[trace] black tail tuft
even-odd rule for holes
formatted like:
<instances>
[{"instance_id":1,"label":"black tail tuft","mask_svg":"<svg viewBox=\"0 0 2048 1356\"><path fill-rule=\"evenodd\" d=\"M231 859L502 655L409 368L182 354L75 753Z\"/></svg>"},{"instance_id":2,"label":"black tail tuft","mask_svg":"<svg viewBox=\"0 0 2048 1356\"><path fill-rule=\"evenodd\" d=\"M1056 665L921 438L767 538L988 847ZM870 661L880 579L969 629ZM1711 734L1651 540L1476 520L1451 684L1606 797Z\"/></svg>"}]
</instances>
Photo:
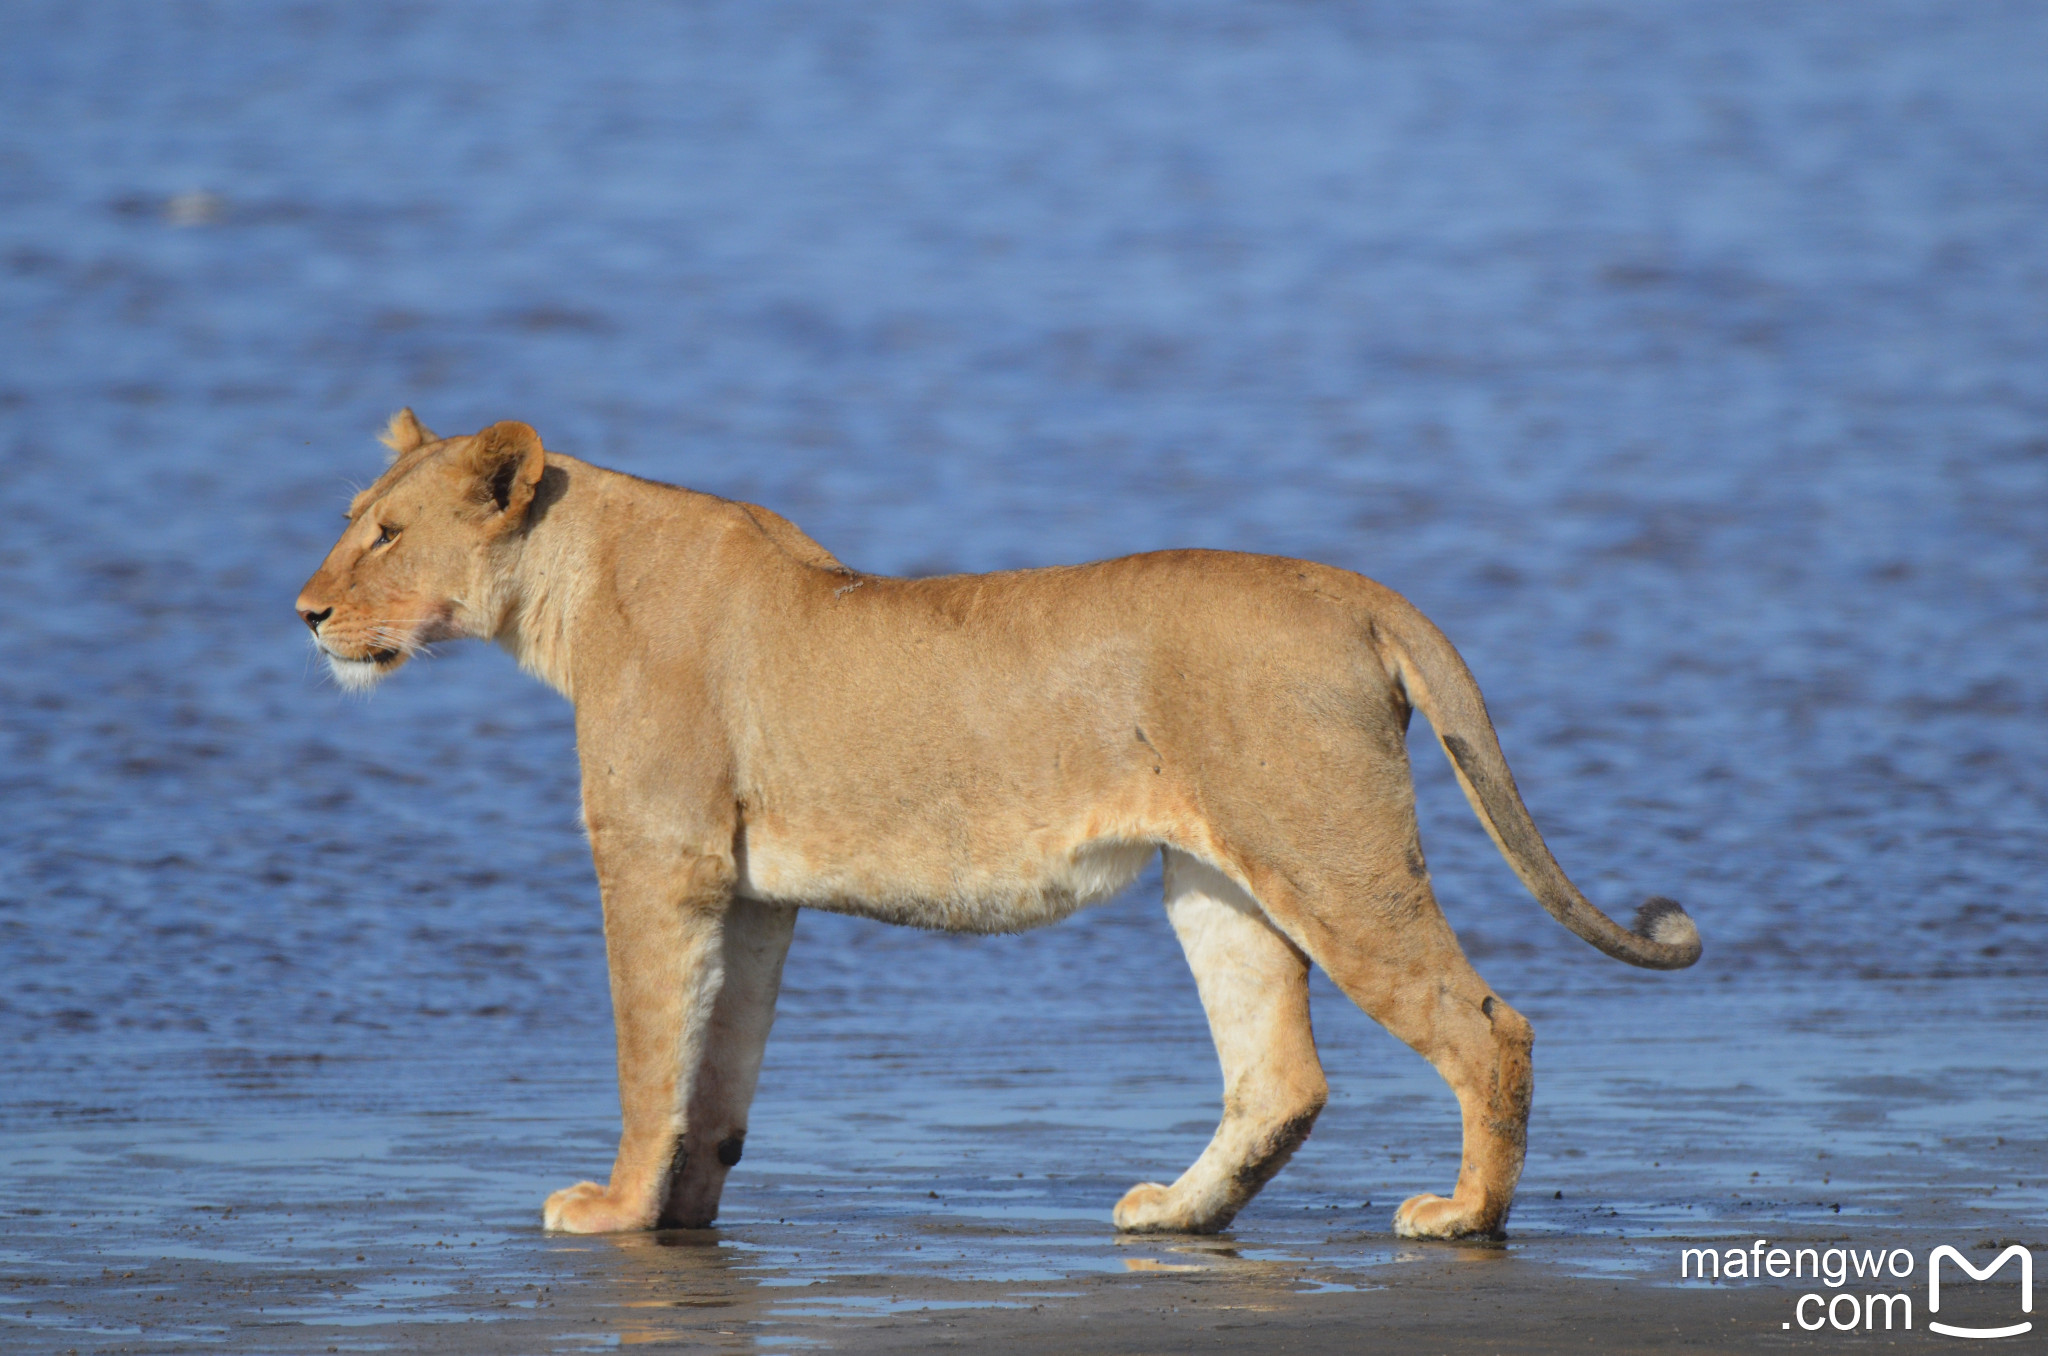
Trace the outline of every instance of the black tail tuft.
<instances>
[{"instance_id":1,"label":"black tail tuft","mask_svg":"<svg viewBox=\"0 0 2048 1356\"><path fill-rule=\"evenodd\" d=\"M1660 920L1674 915L1686 917L1684 908L1674 900L1663 896L1650 896L1637 910L1630 930L1640 936L1655 938L1656 926Z\"/></svg>"},{"instance_id":2,"label":"black tail tuft","mask_svg":"<svg viewBox=\"0 0 2048 1356\"><path fill-rule=\"evenodd\" d=\"M1678 948L1675 964L1668 963L1662 968L1682 968L1696 962L1700 953L1700 940L1696 925L1680 904L1666 897L1652 895L1638 908L1630 930L1637 936L1667 947Z\"/></svg>"}]
</instances>

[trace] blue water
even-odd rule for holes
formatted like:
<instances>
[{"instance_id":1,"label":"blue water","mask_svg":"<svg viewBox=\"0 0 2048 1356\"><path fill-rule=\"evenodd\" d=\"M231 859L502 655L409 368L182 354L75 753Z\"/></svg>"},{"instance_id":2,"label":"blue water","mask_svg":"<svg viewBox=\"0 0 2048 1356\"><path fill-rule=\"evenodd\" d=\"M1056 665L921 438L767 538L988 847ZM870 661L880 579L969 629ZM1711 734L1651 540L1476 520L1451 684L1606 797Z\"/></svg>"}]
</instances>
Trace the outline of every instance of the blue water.
<instances>
[{"instance_id":1,"label":"blue water","mask_svg":"<svg viewBox=\"0 0 2048 1356\"><path fill-rule=\"evenodd\" d=\"M1988 1188L2042 1157L2048 838L2048 15L2037 6L1505 5L348 5L11 4L0 49L0 1130L5 1208L121 1225L152 1256L228 1188L199 1150L269 1172L232 1190L278 1202L352 1181L446 1189L417 1219L526 1242L545 1191L603 1169L614 1128L603 964L567 707L483 647L452 648L363 701L338 696L311 662L290 604L381 456L370 435L402 403L445 433L519 417L562 451L777 508L850 563L882 573L990 569L1192 544L1301 555L1360 570L1406 593L1452 635L1485 688L1525 795L1568 872L1613 912L1661 891L1699 919L1707 958L1680 976L1627 973L1552 925L1493 855L1418 726L1416 768L1437 891L1484 974L1538 1023L1539 1105L1519 1230L1532 1237L1657 1230L1779 1175L1775 1208L1934 1221L1965 1191L2019 1230L2042 1227L2040 1186ZM744 1237L801 1180L836 1202L873 1175L906 1211L1024 1170L1042 1196L988 1197L962 1214L1040 1219L1039 1243L975 1243L982 1274L1054 1275L1103 1249L1116 1194L1185 1165L1213 1123L1215 1077L1191 986L1155 904L1142 892L1041 936L961 941L806 915L729 1219ZM1302 1239L1295 1217L1341 1203L1346 1237L1383 1231L1400 1196L1450 1184L1452 1104L1434 1075L1322 988L1316 1015L1339 1098L1301 1159L1240 1222L1237 1237ZM57 1226L16 1222L14 1270L59 1274ZM1849 1195L1795 1174L1831 1151L1865 1155ZM1629 1172L1607 1226L1570 1207Z\"/></svg>"}]
</instances>

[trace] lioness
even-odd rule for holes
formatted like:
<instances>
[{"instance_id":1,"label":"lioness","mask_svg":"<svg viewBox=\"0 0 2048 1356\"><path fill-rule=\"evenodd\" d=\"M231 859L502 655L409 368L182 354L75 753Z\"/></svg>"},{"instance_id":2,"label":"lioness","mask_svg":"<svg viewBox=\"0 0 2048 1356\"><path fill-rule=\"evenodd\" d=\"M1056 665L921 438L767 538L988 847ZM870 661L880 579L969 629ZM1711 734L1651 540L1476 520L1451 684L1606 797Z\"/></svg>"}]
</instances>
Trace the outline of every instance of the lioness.
<instances>
[{"instance_id":1,"label":"lioness","mask_svg":"<svg viewBox=\"0 0 2048 1356\"><path fill-rule=\"evenodd\" d=\"M1701 954L1696 926L1675 902L1652 897L1628 931L1590 904L1559 869L1522 804L1473 680L1452 645L1403 598L1355 573L1302 561L1213 551L1164 552L1075 567L905 580L855 572L772 511L608 471L554 452L522 422L441 440L403 409L385 431L393 462L348 508L349 525L296 604L341 685L367 688L431 641L491 638L574 703L586 825L602 893L624 1127L608 1185L580 1182L545 1201L545 1227L579 1233L708 1225L741 1144L799 905L938 929L1004 933L1047 924L1119 891L1163 850L1166 910L1196 977L1225 1076L1224 1117L1204 1153L1175 1183L1135 1185L1113 1210L1123 1231L1220 1231L1302 1143L1327 1098L1306 1002L1310 962L1447 1079L1463 1109L1464 1156L1452 1196L1415 1195L1393 1217L1399 1235L1442 1238L1499 1234L1522 1168L1532 1083L1530 1025L1473 971L1434 899L1418 838L1404 736L1413 707L1428 716L1478 817L1525 885L1556 919L1603 952L1639 967L1684 968Z\"/></svg>"}]
</instances>

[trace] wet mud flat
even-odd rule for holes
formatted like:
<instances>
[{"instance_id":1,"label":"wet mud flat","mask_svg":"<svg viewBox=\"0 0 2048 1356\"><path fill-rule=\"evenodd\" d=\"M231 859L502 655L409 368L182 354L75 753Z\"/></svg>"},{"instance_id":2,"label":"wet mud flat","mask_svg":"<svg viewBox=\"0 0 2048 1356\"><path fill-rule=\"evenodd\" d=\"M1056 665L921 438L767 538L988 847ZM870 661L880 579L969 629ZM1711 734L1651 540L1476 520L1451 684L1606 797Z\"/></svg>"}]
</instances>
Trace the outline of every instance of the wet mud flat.
<instances>
[{"instance_id":1,"label":"wet mud flat","mask_svg":"<svg viewBox=\"0 0 2048 1356\"><path fill-rule=\"evenodd\" d=\"M1858 1339L1828 1327L1792 1332L1797 1292L1778 1281L1737 1291L1661 1288L1568 1272L1572 1257L1543 1246L1389 1249L1386 1262L1248 1261L1224 1244L1147 1245L1125 1272L1090 1272L1051 1283L1020 1285L896 1275L853 1275L796 1289L732 1275L719 1245L670 1236L617 1246L600 1259L560 1258L526 1289L484 1302L442 1282L402 1318L337 1316L333 1295L396 1294L408 1283L337 1278L324 1290L298 1274L193 1275L175 1266L154 1270L143 1289L115 1293L92 1313L99 1331L83 1338L42 1331L9 1350L491 1353L641 1346L670 1350L884 1352L976 1349L1009 1352L1293 1351L1338 1353L1395 1345L1436 1352L1828 1349ZM1944 1304L1943 1316L1960 1321L2008 1322L2018 1309L2018 1286L2009 1277ZM1914 1299L1915 1328L1867 1333L1888 1346L1927 1340L1923 1284L1893 1286ZM245 1295L270 1301L252 1309Z\"/></svg>"},{"instance_id":2,"label":"wet mud flat","mask_svg":"<svg viewBox=\"0 0 2048 1356\"><path fill-rule=\"evenodd\" d=\"M603 1024L580 1023L507 1040L484 1029L342 1058L283 1047L48 1050L94 1100L10 1105L0 1126L0 1346L9 1351L571 1351L623 1343L725 1350L1351 1350L1375 1336L1439 1350L1754 1350L1843 1340L1792 1326L1797 1296L1872 1289L1753 1277L1707 1285L1681 1271L1684 1248L1893 1250L1955 1245L1980 1264L2014 1240L2048 1251L2042 1000L2029 986L1890 985L1880 1006L1814 1007L1807 998L1722 984L1680 990L1630 977L1587 995L1561 986L1521 1002L1538 1028L1538 1092L1529 1165L1504 1247L1412 1244L1387 1231L1400 1198L1450 1184L1457 1152L1455 1104L1432 1071L1320 984L1315 1012L1334 1100L1306 1147L1224 1236L1119 1237L1108 1208L1133 1181L1177 1174L1213 1128L1217 1079L1190 981L1184 1004L1112 991L1112 965L1174 960L1171 936L1149 901L1131 899L1041 935L969 943L806 914L748 1142L716 1229L614 1238L547 1236L537 1224L543 1194L608 1164L616 1124ZM1944 1318L2015 1309L2011 1270L1994 1283L1950 1288ZM1913 1296L1916 1340L1926 1324L1924 1268L1883 1288ZM1014 963L961 966L963 948ZM1045 982L1078 975L1085 999Z\"/></svg>"}]
</instances>

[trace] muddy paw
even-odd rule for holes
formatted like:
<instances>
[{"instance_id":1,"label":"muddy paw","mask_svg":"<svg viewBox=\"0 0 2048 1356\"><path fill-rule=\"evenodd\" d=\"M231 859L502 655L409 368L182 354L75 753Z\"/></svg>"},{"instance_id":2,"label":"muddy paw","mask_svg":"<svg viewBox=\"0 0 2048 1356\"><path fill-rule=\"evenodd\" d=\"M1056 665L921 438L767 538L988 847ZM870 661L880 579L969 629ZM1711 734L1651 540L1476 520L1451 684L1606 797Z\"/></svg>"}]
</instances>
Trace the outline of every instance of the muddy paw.
<instances>
[{"instance_id":1,"label":"muddy paw","mask_svg":"<svg viewBox=\"0 0 2048 1356\"><path fill-rule=\"evenodd\" d=\"M580 1234L620 1232L647 1229L653 1222L645 1210L629 1208L612 1197L604 1186L587 1181L553 1193L546 1201L542 1214L546 1230Z\"/></svg>"},{"instance_id":2,"label":"muddy paw","mask_svg":"<svg viewBox=\"0 0 2048 1356\"><path fill-rule=\"evenodd\" d=\"M1169 1187L1155 1183L1144 1183L1132 1188L1120 1201L1113 1211L1113 1223L1118 1230L1126 1232L1184 1232L1185 1226L1171 1206L1171 1191Z\"/></svg>"},{"instance_id":3,"label":"muddy paw","mask_svg":"<svg viewBox=\"0 0 2048 1356\"><path fill-rule=\"evenodd\" d=\"M1426 1193L1407 1199L1394 1214L1393 1231L1399 1236L1418 1239L1449 1239L1499 1236L1499 1223L1480 1219L1476 1210L1450 1199Z\"/></svg>"}]
</instances>

